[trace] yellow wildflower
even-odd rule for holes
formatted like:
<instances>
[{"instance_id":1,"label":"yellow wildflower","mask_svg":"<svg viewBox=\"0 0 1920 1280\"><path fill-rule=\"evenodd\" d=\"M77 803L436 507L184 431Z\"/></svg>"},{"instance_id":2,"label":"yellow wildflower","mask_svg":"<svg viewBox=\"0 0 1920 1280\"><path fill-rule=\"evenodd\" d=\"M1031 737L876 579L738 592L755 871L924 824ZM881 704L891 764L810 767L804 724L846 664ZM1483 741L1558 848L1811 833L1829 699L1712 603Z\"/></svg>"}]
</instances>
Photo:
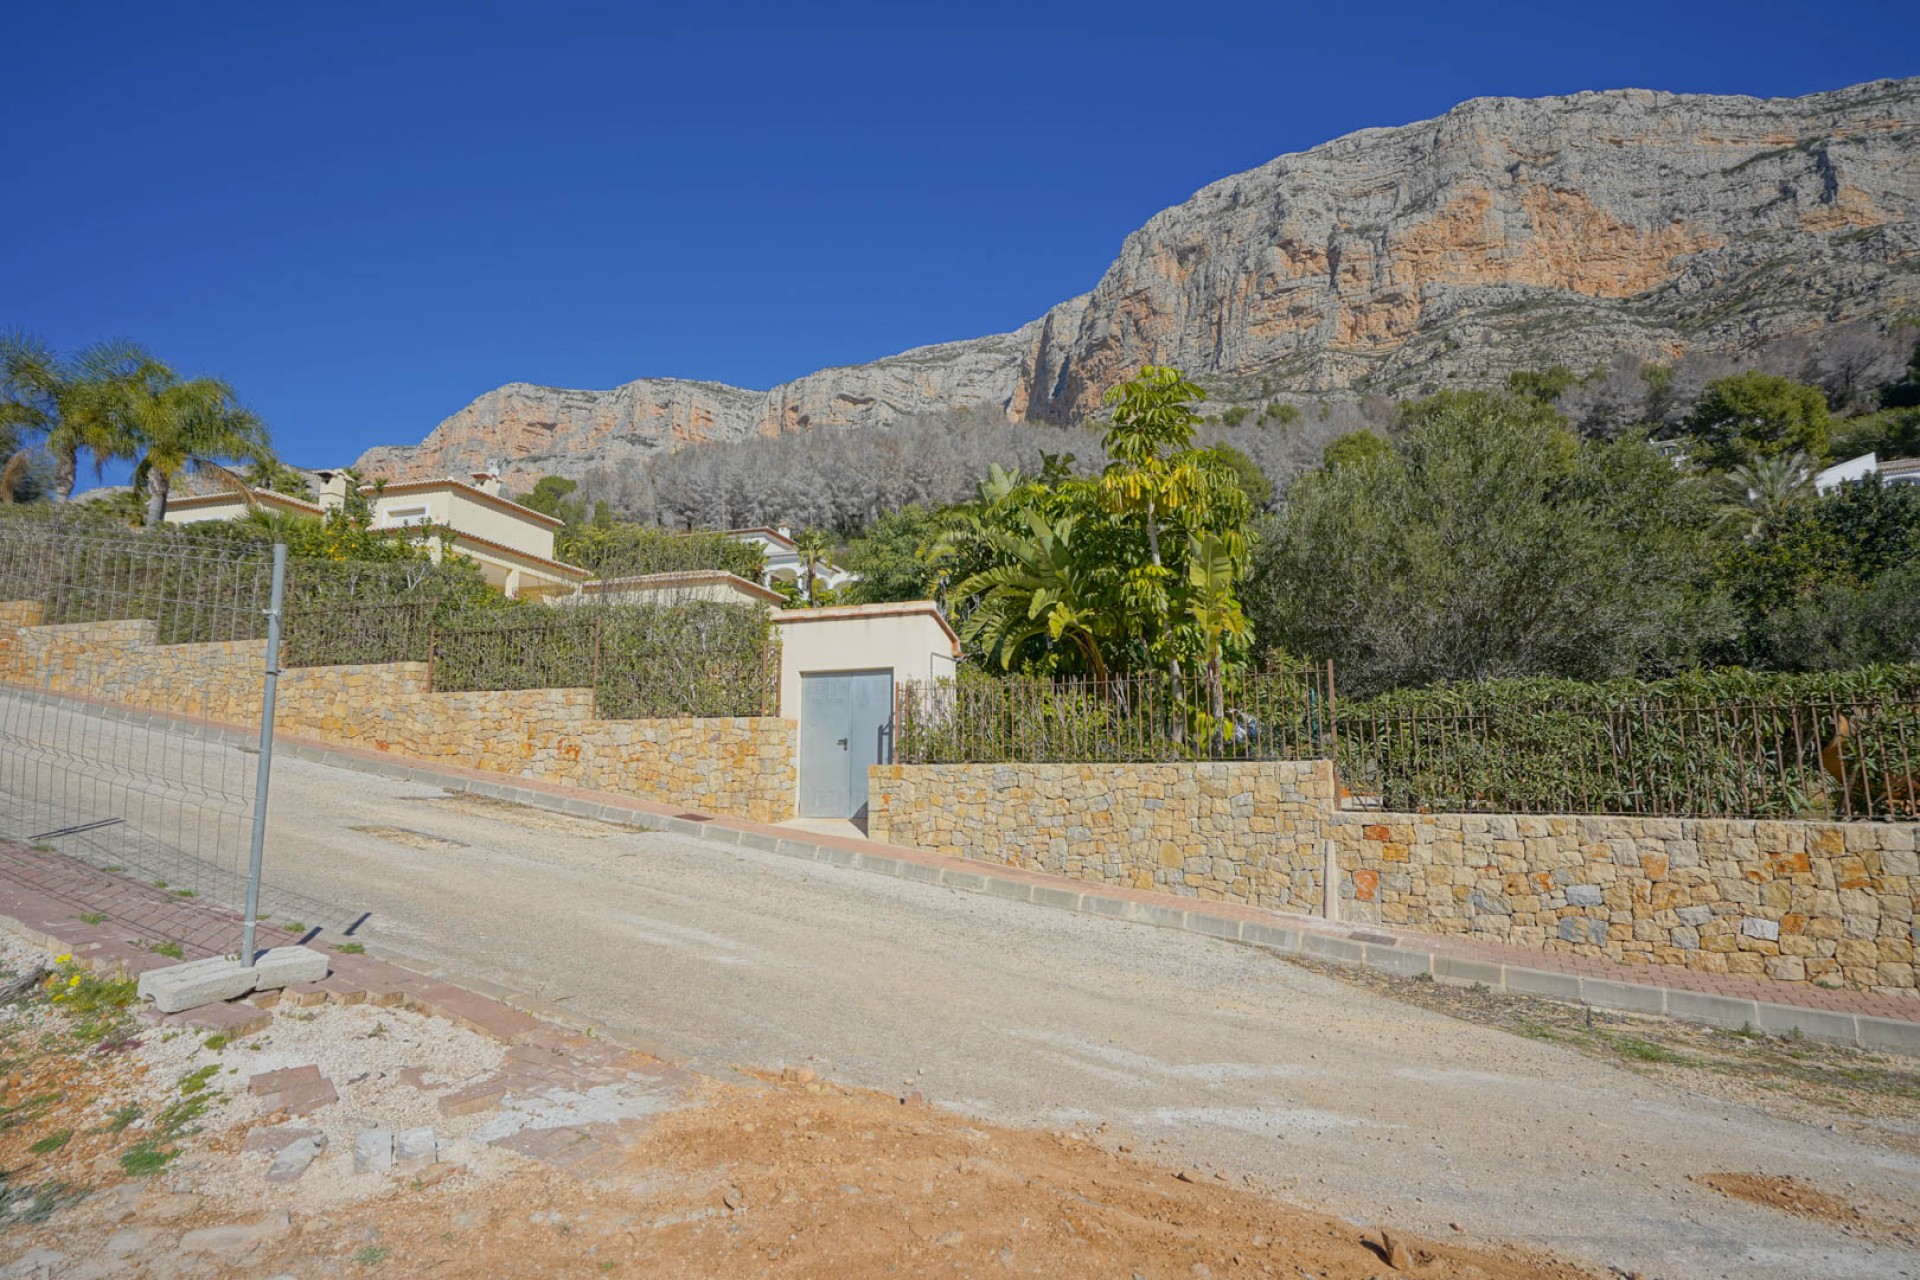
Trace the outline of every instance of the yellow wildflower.
<instances>
[{"instance_id":1,"label":"yellow wildflower","mask_svg":"<svg viewBox=\"0 0 1920 1280\"><path fill-rule=\"evenodd\" d=\"M55 965L65 965L73 962L73 955L71 953L58 956L55 959Z\"/></svg>"}]
</instances>

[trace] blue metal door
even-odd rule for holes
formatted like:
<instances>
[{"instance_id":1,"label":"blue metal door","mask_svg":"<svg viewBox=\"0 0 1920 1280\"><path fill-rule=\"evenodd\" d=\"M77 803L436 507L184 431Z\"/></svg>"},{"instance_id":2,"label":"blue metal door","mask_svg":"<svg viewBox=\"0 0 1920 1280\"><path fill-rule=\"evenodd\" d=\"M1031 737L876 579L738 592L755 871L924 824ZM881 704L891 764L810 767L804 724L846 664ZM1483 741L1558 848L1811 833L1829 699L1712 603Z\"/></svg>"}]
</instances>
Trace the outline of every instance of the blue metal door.
<instances>
[{"instance_id":1,"label":"blue metal door","mask_svg":"<svg viewBox=\"0 0 1920 1280\"><path fill-rule=\"evenodd\" d=\"M801 817L853 818L863 816L867 803L869 766L889 761L892 706L892 675L891 671L802 674L799 782Z\"/></svg>"}]
</instances>

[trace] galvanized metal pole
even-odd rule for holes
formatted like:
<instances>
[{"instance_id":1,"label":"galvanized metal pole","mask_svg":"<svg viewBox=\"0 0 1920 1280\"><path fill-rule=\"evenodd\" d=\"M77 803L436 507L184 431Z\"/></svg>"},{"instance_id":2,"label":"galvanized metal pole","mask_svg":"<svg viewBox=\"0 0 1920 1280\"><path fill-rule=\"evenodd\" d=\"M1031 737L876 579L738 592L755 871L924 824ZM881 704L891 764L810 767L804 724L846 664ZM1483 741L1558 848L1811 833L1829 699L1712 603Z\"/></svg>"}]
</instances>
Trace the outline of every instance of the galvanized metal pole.
<instances>
[{"instance_id":1,"label":"galvanized metal pole","mask_svg":"<svg viewBox=\"0 0 1920 1280\"><path fill-rule=\"evenodd\" d=\"M270 601L267 613L268 624L256 786L241 955L242 965L252 965L256 957L256 931L268 805L280 654L287 557L287 547L283 542L274 545Z\"/></svg>"}]
</instances>

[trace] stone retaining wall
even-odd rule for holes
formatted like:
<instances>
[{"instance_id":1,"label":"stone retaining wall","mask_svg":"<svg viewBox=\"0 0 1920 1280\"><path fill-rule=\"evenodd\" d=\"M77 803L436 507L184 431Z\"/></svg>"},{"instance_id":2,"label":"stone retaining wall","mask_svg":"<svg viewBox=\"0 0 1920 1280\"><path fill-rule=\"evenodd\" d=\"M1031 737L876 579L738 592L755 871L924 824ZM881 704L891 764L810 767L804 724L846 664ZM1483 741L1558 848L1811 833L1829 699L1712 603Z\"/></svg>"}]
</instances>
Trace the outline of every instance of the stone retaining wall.
<instances>
[{"instance_id":1,"label":"stone retaining wall","mask_svg":"<svg viewBox=\"0 0 1920 1280\"><path fill-rule=\"evenodd\" d=\"M1639 963L1915 995L1915 906L1920 897L1920 824L1796 822L1615 817L1373 814L1335 811L1330 764L1273 764L876 766L870 774L870 833L875 839L1087 880L1314 914L1323 913L1323 867L1332 858L1339 918Z\"/></svg>"},{"instance_id":2,"label":"stone retaining wall","mask_svg":"<svg viewBox=\"0 0 1920 1280\"><path fill-rule=\"evenodd\" d=\"M288 669L280 681L276 729L289 735L551 782L592 788L756 821L775 822L793 817L797 725L775 718L595 720L591 689L556 689L430 694L425 663ZM40 627L37 604L0 601L0 682L233 725L257 723L263 680L264 640L160 646L151 621L118 621Z\"/></svg>"},{"instance_id":3,"label":"stone retaining wall","mask_svg":"<svg viewBox=\"0 0 1920 1280\"><path fill-rule=\"evenodd\" d=\"M1915 824L1477 815L1341 814L1327 824L1341 867L1342 916L1535 947L1791 982L1914 991L1914 920L1920 877Z\"/></svg>"},{"instance_id":4,"label":"stone retaining wall","mask_svg":"<svg viewBox=\"0 0 1920 1280\"><path fill-rule=\"evenodd\" d=\"M1164 891L1288 911L1318 911L1323 869L1323 816L1332 802L1333 775L1327 762L1222 763L1189 764L875 766L869 779L869 834L873 839L1108 884Z\"/></svg>"}]
</instances>

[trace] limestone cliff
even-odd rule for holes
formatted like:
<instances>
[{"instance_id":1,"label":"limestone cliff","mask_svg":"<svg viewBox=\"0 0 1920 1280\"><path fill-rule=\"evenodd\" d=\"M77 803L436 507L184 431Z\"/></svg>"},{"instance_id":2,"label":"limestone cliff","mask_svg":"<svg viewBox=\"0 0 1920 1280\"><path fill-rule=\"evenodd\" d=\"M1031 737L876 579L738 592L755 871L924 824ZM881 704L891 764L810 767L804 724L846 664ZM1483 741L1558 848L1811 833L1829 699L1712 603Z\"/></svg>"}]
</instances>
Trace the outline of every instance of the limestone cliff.
<instances>
[{"instance_id":1,"label":"limestone cliff","mask_svg":"<svg viewBox=\"0 0 1920 1280\"><path fill-rule=\"evenodd\" d=\"M1423 123L1362 131L1212 184L1131 234L1097 287L1012 333L921 348L865 365L824 370L765 392L653 378L596 393L510 384L480 397L413 447L377 447L360 460L368 474L445 475L500 458L517 481L626 463L690 442L794 431L825 424L871 425L929 409L991 405L1015 419L1068 418L1091 411L1105 386L1145 362L1176 363L1233 399L1263 386L1287 392L1414 391L1487 382L1521 366L1591 366L1618 352L1665 359L1693 349L1733 350L1829 324L1920 312L1920 77L1783 100L1618 91L1531 100L1479 99Z\"/></svg>"}]
</instances>

